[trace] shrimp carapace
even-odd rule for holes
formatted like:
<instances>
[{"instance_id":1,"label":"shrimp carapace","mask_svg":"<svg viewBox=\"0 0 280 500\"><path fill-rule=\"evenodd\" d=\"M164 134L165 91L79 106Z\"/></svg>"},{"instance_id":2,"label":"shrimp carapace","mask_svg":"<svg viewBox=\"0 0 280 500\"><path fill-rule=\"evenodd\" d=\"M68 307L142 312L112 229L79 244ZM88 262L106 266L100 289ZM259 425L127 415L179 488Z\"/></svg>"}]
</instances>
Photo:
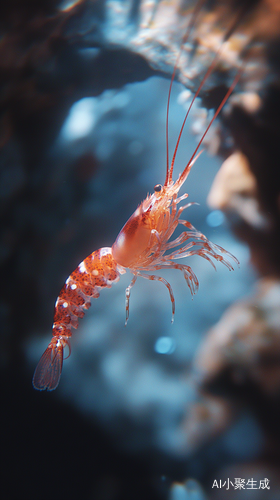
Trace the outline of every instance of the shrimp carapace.
<instances>
[{"instance_id":1,"label":"shrimp carapace","mask_svg":"<svg viewBox=\"0 0 280 500\"><path fill-rule=\"evenodd\" d=\"M101 288L109 288L119 280L119 276L129 270L133 276L131 283L126 289L126 325L129 315L129 305L131 289L134 285L138 277L161 282L165 285L169 293L172 307L172 323L175 315L175 301L171 285L163 278L153 273L161 269L176 269L182 272L192 295L198 290L199 282L191 267L185 264L178 264L176 260L197 255L207 260L216 270L215 261L223 264L230 270L234 269L229 259L239 265L238 259L218 245L211 242L189 222L181 217L183 211L195 203L189 203L178 206L189 197L187 193L178 196L179 190L183 185L193 165L200 154L197 151L209 129L233 90L241 74L240 70L205 131L188 163L176 181L172 180L175 158L186 120L195 99L215 66L220 50L219 49L191 102L180 131L170 167L168 156L168 116L171 90L179 58L177 58L169 89L166 120L167 154L167 163L166 176L164 185L156 184L153 193L144 200L124 225L111 248L106 247L91 253L70 275L56 300L53 327L53 337L46 350L43 354L34 373L33 384L37 390L54 390L59 383L63 363L65 346L71 354L70 339L72 335L72 327L77 328L78 320L91 305L91 298L98 298ZM193 16L187 35L183 40L185 42L204 0L200 0ZM178 225L184 226L184 230L175 240L169 241Z\"/></svg>"}]
</instances>

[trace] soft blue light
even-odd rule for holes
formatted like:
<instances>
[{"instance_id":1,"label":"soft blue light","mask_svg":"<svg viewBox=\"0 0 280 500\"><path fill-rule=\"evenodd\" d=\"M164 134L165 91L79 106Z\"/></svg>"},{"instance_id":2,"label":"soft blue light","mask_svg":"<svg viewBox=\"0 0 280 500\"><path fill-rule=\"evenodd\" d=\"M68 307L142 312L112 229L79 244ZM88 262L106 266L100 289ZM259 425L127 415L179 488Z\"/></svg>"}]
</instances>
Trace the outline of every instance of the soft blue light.
<instances>
[{"instance_id":1,"label":"soft blue light","mask_svg":"<svg viewBox=\"0 0 280 500\"><path fill-rule=\"evenodd\" d=\"M65 11L69 10L76 5L79 1L80 0L63 0L60 5L59 7L61 11Z\"/></svg>"},{"instance_id":2,"label":"soft blue light","mask_svg":"<svg viewBox=\"0 0 280 500\"><path fill-rule=\"evenodd\" d=\"M208 214L206 218L207 224L211 227L217 227L224 223L225 218L224 213L219 210L214 210Z\"/></svg>"},{"instance_id":3,"label":"soft blue light","mask_svg":"<svg viewBox=\"0 0 280 500\"><path fill-rule=\"evenodd\" d=\"M155 351L159 353L160 354L169 354L173 353L176 347L176 343L174 339L170 337L164 336L163 337L159 337L156 342L154 347Z\"/></svg>"},{"instance_id":4,"label":"soft blue light","mask_svg":"<svg viewBox=\"0 0 280 500\"><path fill-rule=\"evenodd\" d=\"M75 103L71 108L68 116L65 121L61 131L63 138L67 140L73 140L78 139L85 136L90 132L94 125L95 121L95 116L94 112L95 108L95 98L83 98Z\"/></svg>"}]
</instances>

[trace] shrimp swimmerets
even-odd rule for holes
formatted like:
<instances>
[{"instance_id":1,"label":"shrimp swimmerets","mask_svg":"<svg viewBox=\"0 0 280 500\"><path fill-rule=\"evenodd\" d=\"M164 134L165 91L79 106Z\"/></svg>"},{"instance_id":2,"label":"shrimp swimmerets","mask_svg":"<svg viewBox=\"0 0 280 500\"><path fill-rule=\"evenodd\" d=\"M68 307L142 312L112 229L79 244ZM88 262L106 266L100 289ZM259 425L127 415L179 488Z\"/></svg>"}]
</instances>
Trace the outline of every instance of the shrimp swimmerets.
<instances>
[{"instance_id":1,"label":"shrimp swimmerets","mask_svg":"<svg viewBox=\"0 0 280 500\"><path fill-rule=\"evenodd\" d=\"M175 302L171 286L164 278L152 273L161 269L177 269L182 272L192 295L198 290L199 282L191 267L185 264L179 264L175 260L198 255L210 262L216 270L214 260L223 263L229 270L234 270L228 258L239 264L238 259L218 245L211 242L189 222L181 217L183 211L194 203L189 203L179 207L180 203L188 197L187 193L177 196L198 156L197 152L213 121L217 116L233 90L240 75L239 72L208 126L192 156L182 173L176 181L172 180L174 161L187 116L193 103L206 79L214 67L215 57L192 101L182 126L170 167L168 157L168 117L170 94L178 58L172 77L168 96L166 133L167 139L167 167L164 185L156 185L152 194L143 201L122 228L112 248L107 247L95 251L79 264L66 281L56 301L52 333L53 337L38 364L33 377L33 387L39 390L54 390L59 382L63 365L64 349L67 345L70 354L70 339L72 335L71 327L78 328L78 318L84 317L84 311L90 307L90 298L98 298L101 288L109 288L119 280L120 275L128 270L133 274L133 278L126 290L126 324L129 316L130 292L138 277L162 282L168 289L172 306L172 323L175 315ZM185 229L175 240L169 241L178 225L183 225Z\"/></svg>"}]
</instances>

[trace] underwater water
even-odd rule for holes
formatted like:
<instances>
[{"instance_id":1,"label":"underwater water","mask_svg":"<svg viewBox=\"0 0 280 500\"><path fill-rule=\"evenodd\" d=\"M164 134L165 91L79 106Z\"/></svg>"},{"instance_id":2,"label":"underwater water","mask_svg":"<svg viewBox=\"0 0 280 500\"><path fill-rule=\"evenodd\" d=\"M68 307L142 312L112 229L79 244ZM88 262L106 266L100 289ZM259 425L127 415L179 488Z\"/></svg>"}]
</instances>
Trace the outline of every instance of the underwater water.
<instances>
[{"instance_id":1,"label":"underwater water","mask_svg":"<svg viewBox=\"0 0 280 500\"><path fill-rule=\"evenodd\" d=\"M174 270L157 272L171 282L175 296L176 307L175 322L171 325L171 305L167 291L162 284L139 279L132 290L128 325L124 328L125 312L125 288L132 278L126 273L112 289L102 291L98 300L92 300L92 306L80 323L78 330L73 332L71 357L64 364L61 382L55 396L65 401L87 417L97 419L99 423L120 447L133 453L150 451L163 454L165 461L188 458L212 437L211 421L207 432L204 422L200 422L194 435L187 423L193 405L204 403L192 379L192 360L206 333L231 303L247 293L255 275L249 265L249 250L232 236L223 213L207 208L206 199L212 181L220 164L205 151L194 166L190 175L182 190L189 192L189 200L199 202L186 211L186 217L212 241L219 244L234 254L240 260L240 267L231 272L218 262L216 272L210 264L198 256L190 257L189 262L199 278L200 288L193 300L182 275ZM98 98L84 99L73 105L63 125L52 154L64 158L92 153L97 159L100 168L87 183L88 196L80 210L79 218L90 215L95 223L102 226L102 235L88 227L85 245L93 251L101 246L111 245L124 222L155 184L165 179L165 135L166 103L169 81L152 77L146 82L127 86L119 91L106 91ZM185 112L177 102L182 86L174 85L170 111L170 144L174 146ZM175 176L184 168L197 143L191 132L185 131L175 165ZM35 365L50 339L50 330L30 339L26 353L31 367ZM240 455L254 453L254 441L259 439L257 424L247 425L241 418L240 429L249 437L245 445L240 442ZM230 437L220 444L221 453L231 457ZM213 460L210 453L204 468Z\"/></svg>"},{"instance_id":2,"label":"underwater water","mask_svg":"<svg viewBox=\"0 0 280 500\"><path fill-rule=\"evenodd\" d=\"M20 6L16 1L0 7L3 35L0 46L1 99L0 128L1 295L0 308L2 341L0 361L2 385L2 412L3 498L19 500L71 499L120 500L216 500L223 499L276 500L280 499L279 468L279 329L280 319L279 250L279 180L277 160L279 137L279 34L277 2L245 2L233 26L235 3L206 2L194 24L194 34L185 42L175 77L172 89L169 119L169 161L173 152L192 94L204 75L226 34L232 31L233 40L226 40L219 62L194 105L183 132L174 167L174 181L184 169L244 57L246 66L234 93L207 134L200 154L179 194L188 193L188 202L196 202L182 214L195 228L236 257L240 263L231 271L217 261L216 270L198 254L179 261L192 267L199 280L199 291L192 297L182 273L175 269L154 271L170 283L174 293L176 308L174 324L169 291L160 282L138 278L131 291L129 321L125 327L125 291L133 278L128 270L112 288L102 290L71 335L72 356L64 360L60 384L54 392L36 391L32 385L33 371L51 339L54 305L65 280L90 253L103 247L111 247L123 225L156 184L164 184L166 169L166 108L171 75L193 6L192 2L126 1L33 2L29 0ZM180 234L182 227L175 230L174 239Z\"/></svg>"}]
</instances>

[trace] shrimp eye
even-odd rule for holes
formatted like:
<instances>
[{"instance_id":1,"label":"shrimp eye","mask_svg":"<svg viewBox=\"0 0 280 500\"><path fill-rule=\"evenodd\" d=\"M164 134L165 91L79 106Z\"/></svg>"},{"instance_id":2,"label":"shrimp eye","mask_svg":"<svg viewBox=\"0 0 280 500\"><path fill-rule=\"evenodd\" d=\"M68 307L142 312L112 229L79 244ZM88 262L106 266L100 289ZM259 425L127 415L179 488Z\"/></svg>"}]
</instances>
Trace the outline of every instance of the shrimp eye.
<instances>
[{"instance_id":1,"label":"shrimp eye","mask_svg":"<svg viewBox=\"0 0 280 500\"><path fill-rule=\"evenodd\" d=\"M162 188L162 185L161 184L157 184L156 186L155 184L154 191L156 192L160 192Z\"/></svg>"}]
</instances>

